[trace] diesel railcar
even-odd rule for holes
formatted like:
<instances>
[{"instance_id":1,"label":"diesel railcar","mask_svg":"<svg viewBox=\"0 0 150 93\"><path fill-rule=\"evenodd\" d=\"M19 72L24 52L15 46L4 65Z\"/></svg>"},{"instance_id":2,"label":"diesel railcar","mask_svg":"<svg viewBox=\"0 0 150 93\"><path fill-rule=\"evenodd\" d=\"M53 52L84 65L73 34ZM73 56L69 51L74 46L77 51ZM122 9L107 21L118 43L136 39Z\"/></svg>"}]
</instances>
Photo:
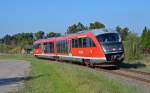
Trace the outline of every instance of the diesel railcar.
<instances>
[{"instance_id":1,"label":"diesel railcar","mask_svg":"<svg viewBox=\"0 0 150 93\"><path fill-rule=\"evenodd\" d=\"M41 39L34 42L34 48L33 53L36 57L47 58L58 60L65 60L79 62L89 64L105 64L118 63L123 61L124 57L124 50L123 45L121 39L119 35L116 31L107 31L100 29L96 29L98 30L85 31L78 33L68 35L60 37L45 39Z\"/></svg>"}]
</instances>

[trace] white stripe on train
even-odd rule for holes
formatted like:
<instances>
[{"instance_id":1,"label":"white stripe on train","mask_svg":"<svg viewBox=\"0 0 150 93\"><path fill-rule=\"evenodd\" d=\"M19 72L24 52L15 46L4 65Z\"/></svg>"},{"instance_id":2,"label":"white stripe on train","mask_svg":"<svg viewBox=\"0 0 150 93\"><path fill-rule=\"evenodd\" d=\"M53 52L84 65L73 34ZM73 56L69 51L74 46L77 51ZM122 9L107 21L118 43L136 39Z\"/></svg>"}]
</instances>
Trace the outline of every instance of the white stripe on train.
<instances>
[{"instance_id":1,"label":"white stripe on train","mask_svg":"<svg viewBox=\"0 0 150 93\"><path fill-rule=\"evenodd\" d=\"M35 54L33 55L42 56L55 56L68 57L77 58L90 59L102 60L106 60L106 58L104 57L85 57L77 56L73 56L61 55L48 54Z\"/></svg>"}]
</instances>

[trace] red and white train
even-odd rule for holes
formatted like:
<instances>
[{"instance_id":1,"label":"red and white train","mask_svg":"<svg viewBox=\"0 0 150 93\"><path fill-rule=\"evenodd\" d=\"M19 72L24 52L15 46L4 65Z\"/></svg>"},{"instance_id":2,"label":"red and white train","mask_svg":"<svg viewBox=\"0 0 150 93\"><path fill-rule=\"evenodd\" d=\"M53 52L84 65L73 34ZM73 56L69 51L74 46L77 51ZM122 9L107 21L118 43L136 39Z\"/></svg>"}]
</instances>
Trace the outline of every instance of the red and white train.
<instances>
[{"instance_id":1,"label":"red and white train","mask_svg":"<svg viewBox=\"0 0 150 93\"><path fill-rule=\"evenodd\" d=\"M34 47L33 54L37 57L45 58L49 58L59 60L66 60L79 62L91 64L108 64L116 62L122 62L124 58L124 50L122 42L120 37L117 32L113 31L109 32L110 31L100 30L93 30L89 31L86 31L74 34L72 34L65 36L53 38L45 39L38 40L34 42Z\"/></svg>"}]
</instances>

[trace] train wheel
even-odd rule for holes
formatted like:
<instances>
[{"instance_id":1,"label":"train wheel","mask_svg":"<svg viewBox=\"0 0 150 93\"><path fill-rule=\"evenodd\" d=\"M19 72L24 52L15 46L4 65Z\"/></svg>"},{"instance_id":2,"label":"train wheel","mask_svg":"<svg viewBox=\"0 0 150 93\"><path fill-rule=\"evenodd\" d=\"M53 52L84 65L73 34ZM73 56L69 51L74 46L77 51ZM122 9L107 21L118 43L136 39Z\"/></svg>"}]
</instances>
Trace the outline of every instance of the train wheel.
<instances>
[{"instance_id":1,"label":"train wheel","mask_svg":"<svg viewBox=\"0 0 150 93\"><path fill-rule=\"evenodd\" d=\"M88 62L84 62L85 66L89 67L90 65L90 63Z\"/></svg>"},{"instance_id":2,"label":"train wheel","mask_svg":"<svg viewBox=\"0 0 150 93\"><path fill-rule=\"evenodd\" d=\"M90 63L89 67L94 68L94 64L92 63Z\"/></svg>"},{"instance_id":3,"label":"train wheel","mask_svg":"<svg viewBox=\"0 0 150 93\"><path fill-rule=\"evenodd\" d=\"M94 65L93 63L91 63L89 59L83 59L83 61L84 65L88 67L92 67L93 69Z\"/></svg>"}]
</instances>

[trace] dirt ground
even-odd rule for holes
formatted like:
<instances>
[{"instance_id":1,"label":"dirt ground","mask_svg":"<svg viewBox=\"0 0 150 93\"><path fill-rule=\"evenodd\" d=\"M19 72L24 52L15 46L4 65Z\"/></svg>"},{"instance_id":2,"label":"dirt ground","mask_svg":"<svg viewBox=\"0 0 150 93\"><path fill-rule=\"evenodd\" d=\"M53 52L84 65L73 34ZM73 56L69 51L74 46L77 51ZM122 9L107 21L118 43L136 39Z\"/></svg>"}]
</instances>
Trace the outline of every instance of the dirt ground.
<instances>
[{"instance_id":1,"label":"dirt ground","mask_svg":"<svg viewBox=\"0 0 150 93\"><path fill-rule=\"evenodd\" d=\"M21 60L0 60L0 93L6 93L10 91L17 90L18 86L21 86L22 85L24 80L28 79L28 77L30 70L30 62L25 61Z\"/></svg>"}]
</instances>

